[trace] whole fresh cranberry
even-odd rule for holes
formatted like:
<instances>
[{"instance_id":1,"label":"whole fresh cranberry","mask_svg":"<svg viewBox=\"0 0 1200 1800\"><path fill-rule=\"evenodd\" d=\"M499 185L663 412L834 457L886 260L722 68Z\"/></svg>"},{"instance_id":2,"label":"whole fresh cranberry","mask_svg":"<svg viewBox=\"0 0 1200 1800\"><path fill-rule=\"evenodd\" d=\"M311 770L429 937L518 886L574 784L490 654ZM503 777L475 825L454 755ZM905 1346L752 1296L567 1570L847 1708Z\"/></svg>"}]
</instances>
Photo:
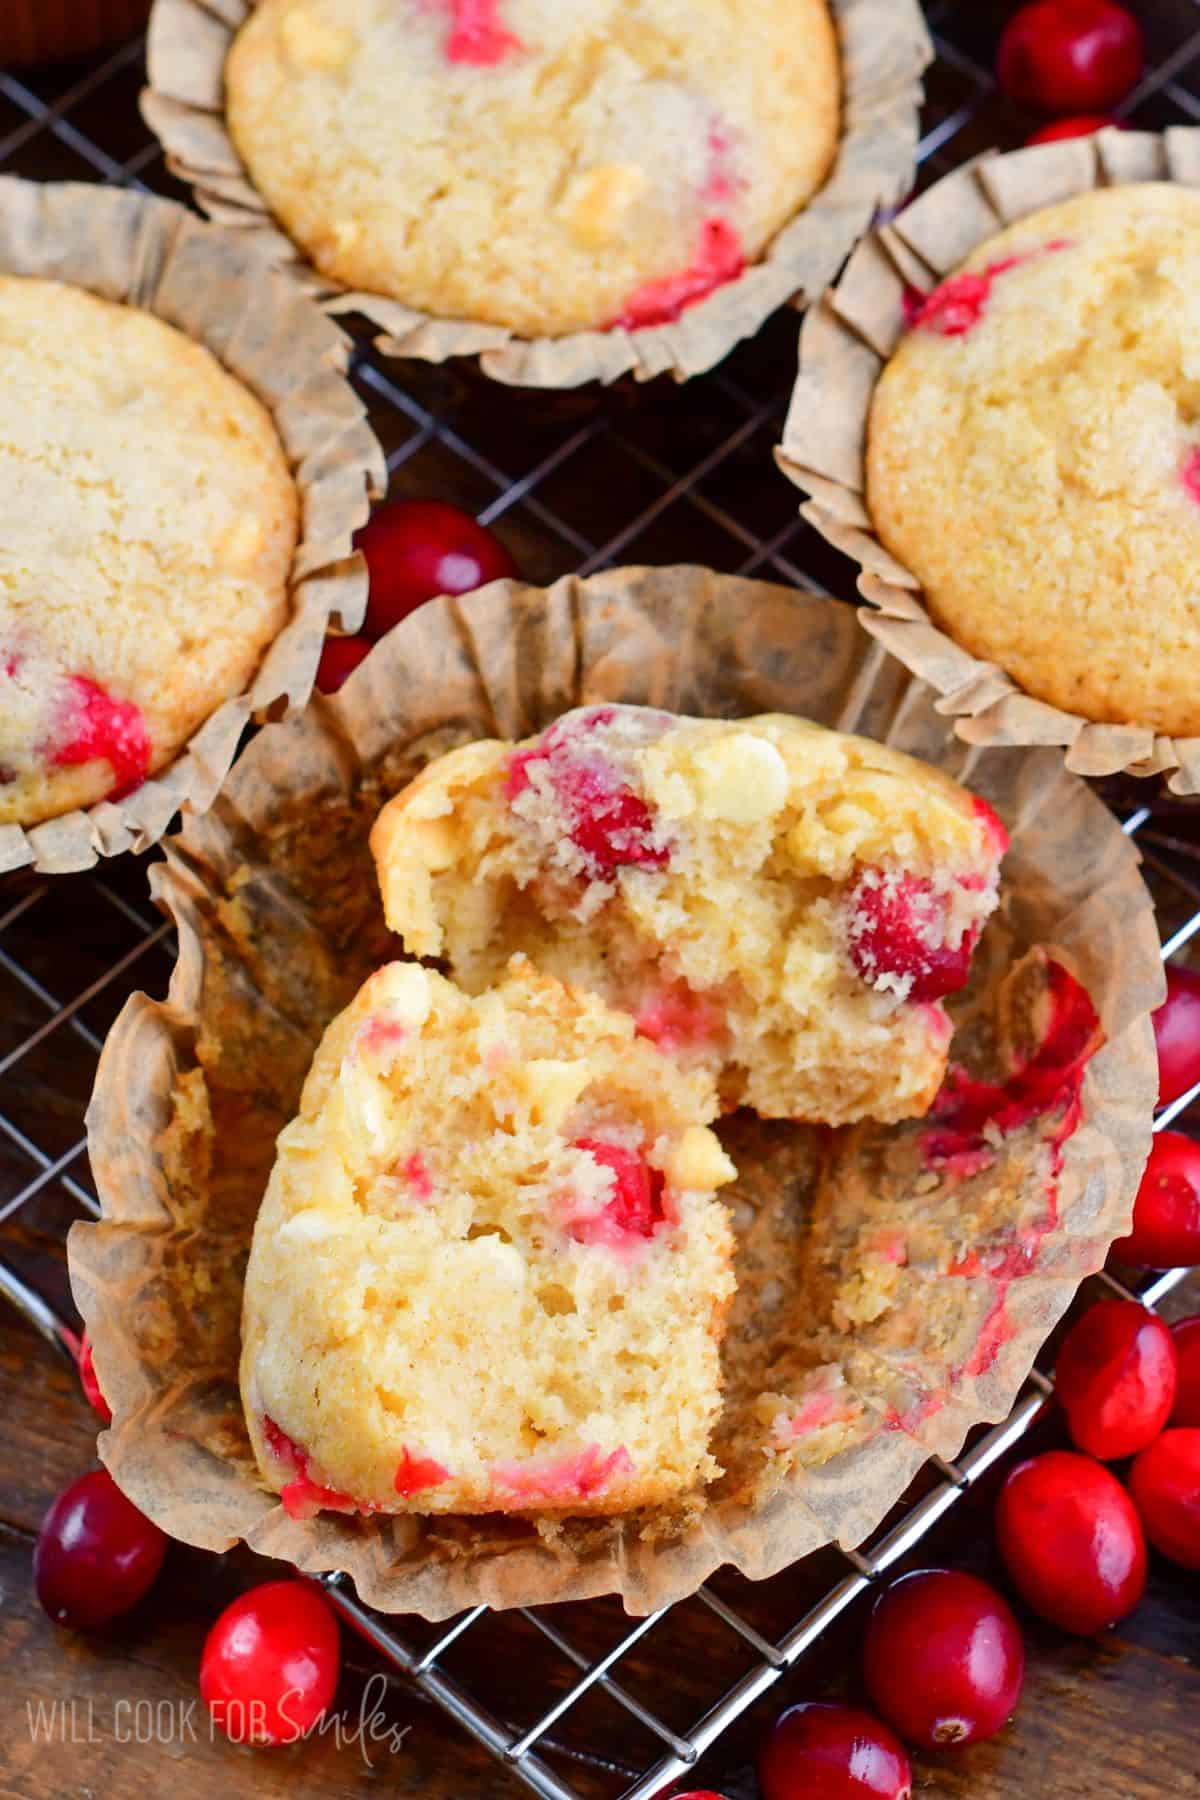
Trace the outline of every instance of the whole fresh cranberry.
<instances>
[{"instance_id":1,"label":"whole fresh cranberry","mask_svg":"<svg viewBox=\"0 0 1200 1800\"><path fill-rule=\"evenodd\" d=\"M1072 1439L1080 1449L1103 1461L1129 1457L1153 1441L1168 1421L1175 1396L1177 1376L1176 1348L1165 1322L1136 1302L1112 1298L1095 1304L1076 1322L1063 1343L1055 1370L1056 1387Z\"/></svg>"},{"instance_id":2,"label":"whole fresh cranberry","mask_svg":"<svg viewBox=\"0 0 1200 1800\"><path fill-rule=\"evenodd\" d=\"M1149 1542L1166 1557L1186 1568L1200 1570L1200 1428L1169 1429L1134 1460L1129 1477L1130 1491Z\"/></svg>"},{"instance_id":3,"label":"whole fresh cranberry","mask_svg":"<svg viewBox=\"0 0 1200 1800\"><path fill-rule=\"evenodd\" d=\"M1175 1401L1170 1420L1171 1426L1200 1427L1200 1314L1176 1322L1171 1329L1177 1355L1178 1375Z\"/></svg>"},{"instance_id":4,"label":"whole fresh cranberry","mask_svg":"<svg viewBox=\"0 0 1200 1800\"><path fill-rule=\"evenodd\" d=\"M1143 40L1140 26L1132 14L1113 0L1032 0L1012 16L1000 39L997 68L1000 85L1011 100L1050 113L1105 112L1125 97L1137 83L1143 67Z\"/></svg>"},{"instance_id":5,"label":"whole fresh cranberry","mask_svg":"<svg viewBox=\"0 0 1200 1800\"><path fill-rule=\"evenodd\" d=\"M469 514L449 503L411 499L397 501L378 507L356 536L355 543L367 560L370 588L363 634L376 641L422 604L438 596L466 594L496 579L516 576L516 565L504 545Z\"/></svg>"},{"instance_id":6,"label":"whole fresh cranberry","mask_svg":"<svg viewBox=\"0 0 1200 1800\"><path fill-rule=\"evenodd\" d=\"M163 1532L143 1515L121 1491L105 1469L95 1469L74 1482L57 1497L43 1520L33 1552L34 1585L41 1605L53 1621L80 1631L100 1626L131 1609L149 1589L160 1571L168 1541Z\"/></svg>"},{"instance_id":7,"label":"whole fresh cranberry","mask_svg":"<svg viewBox=\"0 0 1200 1800\"><path fill-rule=\"evenodd\" d=\"M1200 971L1181 965L1168 964L1166 968L1167 994L1163 1003L1152 1015L1159 1067L1159 1105L1169 1104L1200 1082Z\"/></svg>"},{"instance_id":8,"label":"whole fresh cranberry","mask_svg":"<svg viewBox=\"0 0 1200 1800\"><path fill-rule=\"evenodd\" d=\"M1164 1131L1156 1134L1136 1197L1131 1233L1113 1243L1112 1254L1119 1260L1136 1267L1159 1269L1190 1266L1200 1263L1200 1144L1180 1132Z\"/></svg>"},{"instance_id":9,"label":"whole fresh cranberry","mask_svg":"<svg viewBox=\"0 0 1200 1800\"><path fill-rule=\"evenodd\" d=\"M1083 114L1052 121L1030 134L1025 143L1030 146L1091 135L1110 126L1119 126L1119 121L1111 114Z\"/></svg>"},{"instance_id":10,"label":"whole fresh cranberry","mask_svg":"<svg viewBox=\"0 0 1200 1800\"><path fill-rule=\"evenodd\" d=\"M756 1767L763 1800L908 1800L912 1790L911 1766L906 1751L886 1725L866 1711L851 1706L813 1702L792 1706L779 1717L760 1749Z\"/></svg>"},{"instance_id":11,"label":"whole fresh cranberry","mask_svg":"<svg viewBox=\"0 0 1200 1800\"><path fill-rule=\"evenodd\" d=\"M335 694L369 653L373 646L371 641L361 636L331 636L325 640L316 676L316 687L324 694Z\"/></svg>"},{"instance_id":12,"label":"whole fresh cranberry","mask_svg":"<svg viewBox=\"0 0 1200 1800\"><path fill-rule=\"evenodd\" d=\"M1129 1613L1141 1597L1146 1579L1146 1549L1138 1517L1127 1493L1111 1472L1092 1459L1065 1451L1051 1451L1021 1463L1009 1473L998 1499L995 1518L998 1544L1010 1576L1031 1609L1059 1628L1082 1635L1092 1635Z\"/></svg>"},{"instance_id":13,"label":"whole fresh cranberry","mask_svg":"<svg viewBox=\"0 0 1200 1800\"><path fill-rule=\"evenodd\" d=\"M964 1572L926 1569L902 1577L879 1596L868 1623L864 1651L864 1675L869 1696L887 1721L910 1743L929 1749L961 1748L996 1734L1013 1713L1020 1695L1024 1671L1024 1649L1017 1622L1003 1597L981 1580Z\"/></svg>"},{"instance_id":14,"label":"whole fresh cranberry","mask_svg":"<svg viewBox=\"0 0 1200 1800\"><path fill-rule=\"evenodd\" d=\"M214 1720L232 1741L274 1745L293 1742L315 1724L333 1699L340 1673L340 1645L337 1621L327 1601L315 1587L297 1580L278 1580L250 1589L225 1609L211 1629L203 1647L199 1682L201 1695Z\"/></svg>"}]
</instances>

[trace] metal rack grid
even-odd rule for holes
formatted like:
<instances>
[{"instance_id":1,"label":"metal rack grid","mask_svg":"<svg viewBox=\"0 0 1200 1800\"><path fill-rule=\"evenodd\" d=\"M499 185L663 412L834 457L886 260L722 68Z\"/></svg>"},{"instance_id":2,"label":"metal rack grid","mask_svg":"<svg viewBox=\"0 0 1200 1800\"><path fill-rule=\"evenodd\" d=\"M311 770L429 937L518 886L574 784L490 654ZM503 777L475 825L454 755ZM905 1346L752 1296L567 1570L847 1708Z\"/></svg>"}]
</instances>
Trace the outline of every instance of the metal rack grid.
<instances>
[{"instance_id":1,"label":"metal rack grid","mask_svg":"<svg viewBox=\"0 0 1200 1800\"><path fill-rule=\"evenodd\" d=\"M794 492L770 471L794 367L795 319L783 316L711 376L686 386L564 395L499 394L471 371L379 362L363 341L352 373L386 451L393 492L449 496L501 531L531 581L628 560L690 560L846 594L848 569L796 516ZM580 1651L565 1613L526 1609L516 1620L476 1609L436 1632L371 1615L338 1577L325 1584L336 1607L398 1670L506 1763L528 1788L553 1800L648 1800L693 1771L700 1757L807 1652L870 1585L915 1547L1035 1424L1052 1384L1035 1370L1007 1422L977 1435L954 1465L935 1461L910 1500L859 1552L827 1552L806 1593L786 1576L738 1591L735 1605L719 1576L692 1601L620 1629L599 1656ZM60 1349L68 1304L65 1282L29 1281L29 1247L58 1244L72 1217L97 1214L81 1121L104 1031L134 986L163 991L173 958L170 928L154 917L145 896L145 862L129 858L98 873L0 895L0 1289ZM134 42L100 63L0 78L0 172L135 185L183 198L136 113L142 46ZM990 145L1018 145L1032 126L997 97L986 66L1005 7L940 0L927 9L938 40L921 145L922 184ZM1135 125L1200 122L1200 0L1161 0L1148 24L1151 70L1122 110ZM1126 805L1125 829L1142 843L1170 957L1200 933L1200 830L1194 822ZM695 1717L670 1722L669 1693L640 1698L632 1671L669 1666L671 1628L694 1606L723 1622L739 1667L717 1675ZM559 1666L525 1719L489 1702L453 1666L460 1647L495 1626L532 1635ZM601 1702L641 1735L622 1763L598 1753L576 1734L577 1722ZM1156 1305L1180 1279L1175 1273L1152 1282L1141 1298ZM1159 1115L1161 1129L1195 1103L1199 1089ZM62 1102L48 1111L36 1097L50 1083Z\"/></svg>"}]
</instances>

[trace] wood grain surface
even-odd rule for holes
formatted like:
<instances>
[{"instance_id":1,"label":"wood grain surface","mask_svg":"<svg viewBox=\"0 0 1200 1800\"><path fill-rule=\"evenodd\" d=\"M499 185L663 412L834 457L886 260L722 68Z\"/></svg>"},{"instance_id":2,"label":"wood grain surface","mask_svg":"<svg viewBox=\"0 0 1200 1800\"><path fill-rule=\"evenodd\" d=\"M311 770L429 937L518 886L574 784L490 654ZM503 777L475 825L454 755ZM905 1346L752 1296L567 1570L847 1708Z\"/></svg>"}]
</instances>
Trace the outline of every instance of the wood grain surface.
<instances>
[{"instance_id":1,"label":"wood grain surface","mask_svg":"<svg viewBox=\"0 0 1200 1800\"><path fill-rule=\"evenodd\" d=\"M217 1558L173 1545L158 1586L125 1622L86 1638L58 1630L42 1614L32 1590L31 1549L40 1518L53 1495L93 1462L94 1422L68 1368L8 1310L0 1312L0 1597L0 1800L107 1800L145 1786L180 1800L279 1796L308 1800L381 1793L514 1800L522 1785L401 1679L382 1676L379 1659L352 1633L344 1633L344 1673L336 1704L345 1725L340 1745L331 1735L281 1752L252 1752L210 1735L195 1677L205 1632L223 1605L245 1586L279 1571L244 1552ZM918 1758L918 1794L996 1800L1171 1800L1200 1793L1200 1581L1154 1556L1148 1594L1130 1619L1095 1643L1071 1640L1023 1614L1030 1659L1026 1690L1017 1720L996 1740L965 1755ZM654 1635L621 1665L620 1680L675 1725L685 1726L737 1671L725 1628L700 1608L688 1606L663 1658ZM569 1678L568 1668L523 1621L478 1626L447 1665L488 1698L500 1716L525 1725ZM864 1615L861 1604L721 1745L696 1774L736 1800L755 1793L747 1767L755 1743L779 1707L801 1698L854 1692L855 1648ZM612 1796L653 1761L652 1749L614 1704L600 1696L554 1735L553 1763L583 1795ZM996 1577L987 1521L994 1482L962 1503L912 1564L944 1561ZM562 1630L584 1653L602 1654L619 1629L617 1613L601 1606L563 1608ZM828 1565L781 1578L755 1622L778 1629L829 1576ZM401 1737L353 1742L366 1693L366 1712ZM1200 1277L1192 1277L1167 1311L1200 1311ZM1056 1423L1048 1419L1037 1441L1059 1441ZM735 1601L745 1611L752 1589L739 1583Z\"/></svg>"}]
</instances>

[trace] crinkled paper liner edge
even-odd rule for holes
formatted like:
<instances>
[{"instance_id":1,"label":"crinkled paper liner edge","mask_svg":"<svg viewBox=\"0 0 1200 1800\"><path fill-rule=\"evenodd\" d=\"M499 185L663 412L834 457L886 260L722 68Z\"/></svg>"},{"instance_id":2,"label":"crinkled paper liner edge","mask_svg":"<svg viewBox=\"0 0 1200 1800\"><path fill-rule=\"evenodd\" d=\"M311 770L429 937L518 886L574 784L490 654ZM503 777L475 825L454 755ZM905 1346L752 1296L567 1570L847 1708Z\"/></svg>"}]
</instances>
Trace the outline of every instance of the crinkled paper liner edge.
<instances>
[{"instance_id":1,"label":"crinkled paper liner edge","mask_svg":"<svg viewBox=\"0 0 1200 1800\"><path fill-rule=\"evenodd\" d=\"M836 285L809 311L801 334L799 371L777 459L787 476L810 496L800 513L824 538L860 565L858 588L870 605L860 615L864 627L910 670L934 686L959 738L976 745L1061 746L1071 771L1089 777L1167 775L1170 790L1184 796L1200 793L1200 738L1171 738L1149 728L1093 722L1030 696L995 664L976 658L933 623L923 603L920 583L875 537L864 490L867 424L875 383L904 330L903 297L906 286L928 291L980 244L1009 224L1047 206L1098 187L1162 179L1200 187L1200 128L1180 127L1158 134L1109 129L1091 137L983 157L942 179L894 219L861 242Z\"/></svg>"},{"instance_id":2,"label":"crinkled paper liner edge","mask_svg":"<svg viewBox=\"0 0 1200 1800\"><path fill-rule=\"evenodd\" d=\"M212 219L237 231L331 311L360 313L384 332L377 345L384 354L436 361L478 354L485 375L511 385L565 389L595 380L609 383L630 372L640 381L668 373L681 382L712 367L779 308L822 292L880 208L897 203L911 187L915 164L923 73L933 55L918 0L830 0L839 31L844 73L842 134L834 167L824 186L771 243L764 259L668 326L524 340L501 327L434 317L377 294L342 290L314 270L273 220L230 139L224 120L223 70L231 41L253 9L253 0L156 0L148 37L148 86L141 99L144 116L164 148L169 166Z\"/></svg>"},{"instance_id":3,"label":"crinkled paper liner edge","mask_svg":"<svg viewBox=\"0 0 1200 1800\"><path fill-rule=\"evenodd\" d=\"M859 632L850 608L809 594L689 568L611 570L584 581L570 576L544 592L501 581L460 602L437 601L391 632L332 701L318 698L302 717L264 730L240 761L216 810L169 842L156 896L179 929L179 958L165 1002L133 995L108 1037L88 1117L90 1150L104 1221L74 1225L68 1242L73 1286L117 1425L100 1439L101 1454L124 1488L173 1535L214 1550L241 1540L308 1571L345 1570L369 1605L440 1619L479 1602L500 1608L617 1593L630 1613L643 1614L694 1591L719 1565L762 1579L833 1540L851 1548L875 1529L930 1454L955 1455L971 1426L1005 1417L1046 1335L1128 1222L1149 1143L1157 1076L1149 1014L1164 992L1155 917L1133 847L1102 803L1049 752L980 751L957 744L934 713L929 692ZM1002 807L1030 876L1028 905L1052 921L1053 948L1087 985L1109 1037L1086 1071L1081 1129L1065 1145L1058 1230L1045 1242L1035 1271L1008 1289L1014 1334L980 1375L962 1378L914 1422L889 1420L867 1394L868 1435L816 1469L797 1468L765 1503L729 1503L675 1542L645 1543L632 1520L598 1553L581 1558L543 1541L483 1542L456 1558L414 1551L419 1529L407 1518L352 1527L328 1516L296 1523L259 1486L171 1426L171 1406L187 1407L145 1357L130 1322L159 1275L155 1237L172 1238L172 1195L157 1142L171 1118L178 1077L196 1066L197 1016L205 975L206 865L245 870L248 834L305 806L307 795L342 793L394 743L422 742L479 714L516 735L579 701L619 698L688 710L711 679L728 716L787 708L888 741L949 768Z\"/></svg>"},{"instance_id":4,"label":"crinkled paper liner edge","mask_svg":"<svg viewBox=\"0 0 1200 1800\"><path fill-rule=\"evenodd\" d=\"M352 536L368 515L370 498L387 486L382 453L346 374L349 346L342 331L292 286L261 266L236 236L201 222L176 203L152 196L79 183L40 183L0 177L0 272L68 281L108 299L142 307L205 345L258 396L273 418L300 494L302 531L290 574L291 618L267 650L249 688L212 713L173 762L122 801L105 801L28 828L0 824L0 879L15 869L53 875L92 867L99 859L146 848L160 838L178 810L207 810L227 774L246 724L269 709L302 708L311 693L325 631L334 617L351 632L362 623L367 591L366 569Z\"/></svg>"}]
</instances>

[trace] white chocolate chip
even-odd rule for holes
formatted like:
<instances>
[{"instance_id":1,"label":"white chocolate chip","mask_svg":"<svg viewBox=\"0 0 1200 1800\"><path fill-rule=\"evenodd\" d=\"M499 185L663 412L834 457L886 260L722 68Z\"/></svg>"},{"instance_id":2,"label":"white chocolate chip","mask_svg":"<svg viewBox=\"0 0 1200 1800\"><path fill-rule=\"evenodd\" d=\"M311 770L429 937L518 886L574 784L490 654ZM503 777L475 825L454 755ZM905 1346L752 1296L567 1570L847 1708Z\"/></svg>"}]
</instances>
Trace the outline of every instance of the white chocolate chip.
<instances>
[{"instance_id":1,"label":"white chocolate chip","mask_svg":"<svg viewBox=\"0 0 1200 1800\"><path fill-rule=\"evenodd\" d=\"M279 1238L311 1243L333 1236L336 1228L327 1216L316 1208L305 1208L284 1221L279 1228Z\"/></svg>"},{"instance_id":2,"label":"white chocolate chip","mask_svg":"<svg viewBox=\"0 0 1200 1800\"><path fill-rule=\"evenodd\" d=\"M600 248L617 238L630 210L649 188L650 180L644 169L635 164L606 164L581 173L570 182L560 209L560 214L570 234L586 248Z\"/></svg>"},{"instance_id":3,"label":"white chocolate chip","mask_svg":"<svg viewBox=\"0 0 1200 1800\"><path fill-rule=\"evenodd\" d=\"M664 1172L672 1187L680 1191L701 1192L711 1191L735 1179L737 1170L722 1148L714 1133L705 1126L691 1126L686 1128L665 1163Z\"/></svg>"},{"instance_id":4,"label":"white chocolate chip","mask_svg":"<svg viewBox=\"0 0 1200 1800\"><path fill-rule=\"evenodd\" d=\"M296 6L284 16L280 28L285 54L293 66L301 69L331 72L342 68L349 60L357 43L351 32L328 25L316 17L304 6Z\"/></svg>"},{"instance_id":5,"label":"white chocolate chip","mask_svg":"<svg viewBox=\"0 0 1200 1800\"><path fill-rule=\"evenodd\" d=\"M377 985L372 995L373 1004L385 1006L389 1016L398 1024L412 1030L418 1029L429 1015L432 999L429 976L426 970L417 963L396 962L388 965L375 978Z\"/></svg>"},{"instance_id":6,"label":"white chocolate chip","mask_svg":"<svg viewBox=\"0 0 1200 1800\"><path fill-rule=\"evenodd\" d=\"M532 1059L514 1071L514 1079L526 1096L532 1121L558 1130L588 1084L590 1076L587 1062L550 1059Z\"/></svg>"},{"instance_id":7,"label":"white chocolate chip","mask_svg":"<svg viewBox=\"0 0 1200 1800\"><path fill-rule=\"evenodd\" d=\"M786 802L789 784L786 765L777 748L767 740L745 732L719 738L697 750L693 759L693 778L702 815L744 825L758 823L774 817Z\"/></svg>"},{"instance_id":8,"label":"white chocolate chip","mask_svg":"<svg viewBox=\"0 0 1200 1800\"><path fill-rule=\"evenodd\" d=\"M364 227L361 220L353 218L335 220L331 227L336 252L344 253L355 248L360 242L364 233Z\"/></svg>"},{"instance_id":9,"label":"white chocolate chip","mask_svg":"<svg viewBox=\"0 0 1200 1800\"><path fill-rule=\"evenodd\" d=\"M225 550L231 561L242 564L249 564L262 550L264 538L262 526L258 521L248 516L243 516L236 521L226 536Z\"/></svg>"}]
</instances>

